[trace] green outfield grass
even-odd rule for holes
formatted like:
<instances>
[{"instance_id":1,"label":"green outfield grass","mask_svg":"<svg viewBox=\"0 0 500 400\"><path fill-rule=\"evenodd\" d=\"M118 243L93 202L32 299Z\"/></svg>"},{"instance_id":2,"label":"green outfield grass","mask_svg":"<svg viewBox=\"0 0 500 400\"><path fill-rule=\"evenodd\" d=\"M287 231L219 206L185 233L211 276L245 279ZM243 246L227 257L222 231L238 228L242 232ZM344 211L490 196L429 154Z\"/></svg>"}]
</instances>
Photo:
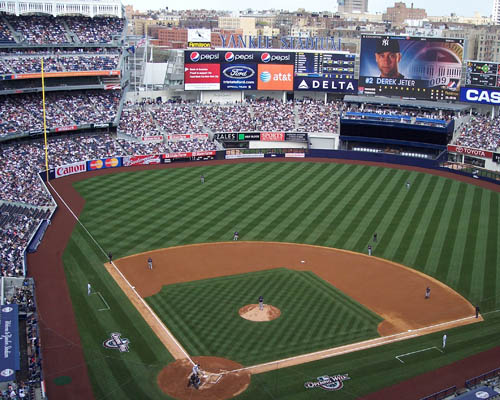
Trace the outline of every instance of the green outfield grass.
<instances>
[{"instance_id":1,"label":"green outfield grass","mask_svg":"<svg viewBox=\"0 0 500 400\"><path fill-rule=\"evenodd\" d=\"M360 341L378 336L377 327L382 319L319 278L314 273L282 269L275 269L265 271L164 286L158 294L147 298L147 302L161 319L167 323L174 336L180 340L190 355L214 355L234 360L247 366ZM257 323L240 318L237 311L245 305L256 302L259 293L266 293L265 301L280 309L282 314L278 319L267 322Z\"/></svg>"},{"instance_id":2,"label":"green outfield grass","mask_svg":"<svg viewBox=\"0 0 500 400\"><path fill-rule=\"evenodd\" d=\"M86 200L81 220L103 248L118 257L154 249L191 243L231 240L233 231L238 229L242 240L258 240L306 243L365 252L374 232L378 232L378 241L374 246L374 255L399 262L435 277L452 287L475 304L480 304L483 311L500 309L500 276L497 272L500 216L499 194L449 179L409 171L353 165L304 163L253 163L136 171L90 178L74 185ZM165 398L152 383L156 374L171 358L102 267L105 257L81 228L76 227L64 255L64 263L91 377L97 398L115 399ZM441 357L407 366L400 363L393 357L416 349L440 345L441 335L437 334L253 377L251 387L239 397L247 399L309 399L312 393L304 389L303 382L325 374L349 373L351 378L336 398L353 398L494 346L500 333L499 312L488 315L485 323L449 330L447 352ZM102 343L115 330L131 341L130 352L120 354L103 348ZM96 311L96 299L89 300L86 291L87 280L102 294L112 311ZM200 174L205 174L206 184L200 184ZM314 399L325 395L316 389ZM409 180L412 187L407 191L404 183ZM285 340L294 340L293 332Z\"/></svg>"}]
</instances>

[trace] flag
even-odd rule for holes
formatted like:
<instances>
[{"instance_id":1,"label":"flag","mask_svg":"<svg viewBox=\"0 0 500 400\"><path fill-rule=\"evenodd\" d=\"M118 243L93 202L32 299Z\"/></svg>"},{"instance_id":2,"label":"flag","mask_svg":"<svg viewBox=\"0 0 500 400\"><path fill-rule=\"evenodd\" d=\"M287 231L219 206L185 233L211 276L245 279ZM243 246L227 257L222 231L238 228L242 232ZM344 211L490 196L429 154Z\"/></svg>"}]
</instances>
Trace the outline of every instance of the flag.
<instances>
[{"instance_id":1,"label":"flag","mask_svg":"<svg viewBox=\"0 0 500 400\"><path fill-rule=\"evenodd\" d=\"M146 38L141 38L140 40L136 42L136 47L141 47L145 45L146 43Z\"/></svg>"}]
</instances>

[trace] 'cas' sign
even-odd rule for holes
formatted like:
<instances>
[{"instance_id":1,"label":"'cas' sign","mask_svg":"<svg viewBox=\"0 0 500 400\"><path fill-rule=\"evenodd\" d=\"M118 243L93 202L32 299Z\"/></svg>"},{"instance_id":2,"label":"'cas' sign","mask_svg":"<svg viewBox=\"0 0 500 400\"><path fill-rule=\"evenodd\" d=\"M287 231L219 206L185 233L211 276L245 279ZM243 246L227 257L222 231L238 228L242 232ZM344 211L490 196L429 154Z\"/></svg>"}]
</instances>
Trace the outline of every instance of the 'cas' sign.
<instances>
[{"instance_id":1,"label":"'cas' sign","mask_svg":"<svg viewBox=\"0 0 500 400\"><path fill-rule=\"evenodd\" d=\"M469 102L487 104L500 104L500 91L496 90L473 88L466 87L460 89L460 101L465 102Z\"/></svg>"}]
</instances>

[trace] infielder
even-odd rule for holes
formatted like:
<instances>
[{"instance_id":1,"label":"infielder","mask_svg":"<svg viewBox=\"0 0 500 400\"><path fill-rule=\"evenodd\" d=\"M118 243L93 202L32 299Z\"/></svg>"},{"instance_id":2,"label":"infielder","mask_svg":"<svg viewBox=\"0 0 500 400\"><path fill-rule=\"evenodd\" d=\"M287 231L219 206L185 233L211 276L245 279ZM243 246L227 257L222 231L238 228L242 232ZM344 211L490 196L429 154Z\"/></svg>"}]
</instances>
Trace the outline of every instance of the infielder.
<instances>
[{"instance_id":1,"label":"infielder","mask_svg":"<svg viewBox=\"0 0 500 400\"><path fill-rule=\"evenodd\" d=\"M430 297L431 290L430 287L427 287L425 293L425 299L429 299Z\"/></svg>"},{"instance_id":2,"label":"infielder","mask_svg":"<svg viewBox=\"0 0 500 400\"><path fill-rule=\"evenodd\" d=\"M260 295L258 300L259 302L259 310L261 310L262 311L264 307L264 303L263 302L264 300L262 295Z\"/></svg>"},{"instance_id":3,"label":"infielder","mask_svg":"<svg viewBox=\"0 0 500 400\"><path fill-rule=\"evenodd\" d=\"M368 245L368 255L371 256L372 254L372 246L370 245Z\"/></svg>"},{"instance_id":4,"label":"infielder","mask_svg":"<svg viewBox=\"0 0 500 400\"><path fill-rule=\"evenodd\" d=\"M235 231L233 236L233 240L236 241L239 239L239 235L238 231Z\"/></svg>"},{"instance_id":5,"label":"infielder","mask_svg":"<svg viewBox=\"0 0 500 400\"><path fill-rule=\"evenodd\" d=\"M442 346L443 350L444 350L446 346L447 336L448 335L444 334L443 337L442 341L443 340Z\"/></svg>"},{"instance_id":6,"label":"infielder","mask_svg":"<svg viewBox=\"0 0 500 400\"><path fill-rule=\"evenodd\" d=\"M153 261L151 257L149 257L148 260L148 266L151 271L153 267Z\"/></svg>"}]
</instances>

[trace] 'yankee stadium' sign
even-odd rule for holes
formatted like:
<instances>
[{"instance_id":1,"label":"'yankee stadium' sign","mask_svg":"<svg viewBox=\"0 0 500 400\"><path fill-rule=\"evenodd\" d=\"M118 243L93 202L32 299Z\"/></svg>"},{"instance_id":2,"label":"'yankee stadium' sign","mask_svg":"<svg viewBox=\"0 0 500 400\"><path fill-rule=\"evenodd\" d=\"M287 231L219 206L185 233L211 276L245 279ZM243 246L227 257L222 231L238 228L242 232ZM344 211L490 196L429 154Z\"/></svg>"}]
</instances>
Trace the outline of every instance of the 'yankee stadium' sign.
<instances>
[{"instance_id":1,"label":"'yankee stadium' sign","mask_svg":"<svg viewBox=\"0 0 500 400\"><path fill-rule=\"evenodd\" d=\"M306 38L302 37L284 36L279 39L279 48L288 50L296 49L299 50L326 50L341 51L341 39L333 37L310 37ZM278 48L274 46L272 36L232 35L234 34L227 35L219 34L222 44L221 48L237 48L260 49L269 49Z\"/></svg>"}]
</instances>

